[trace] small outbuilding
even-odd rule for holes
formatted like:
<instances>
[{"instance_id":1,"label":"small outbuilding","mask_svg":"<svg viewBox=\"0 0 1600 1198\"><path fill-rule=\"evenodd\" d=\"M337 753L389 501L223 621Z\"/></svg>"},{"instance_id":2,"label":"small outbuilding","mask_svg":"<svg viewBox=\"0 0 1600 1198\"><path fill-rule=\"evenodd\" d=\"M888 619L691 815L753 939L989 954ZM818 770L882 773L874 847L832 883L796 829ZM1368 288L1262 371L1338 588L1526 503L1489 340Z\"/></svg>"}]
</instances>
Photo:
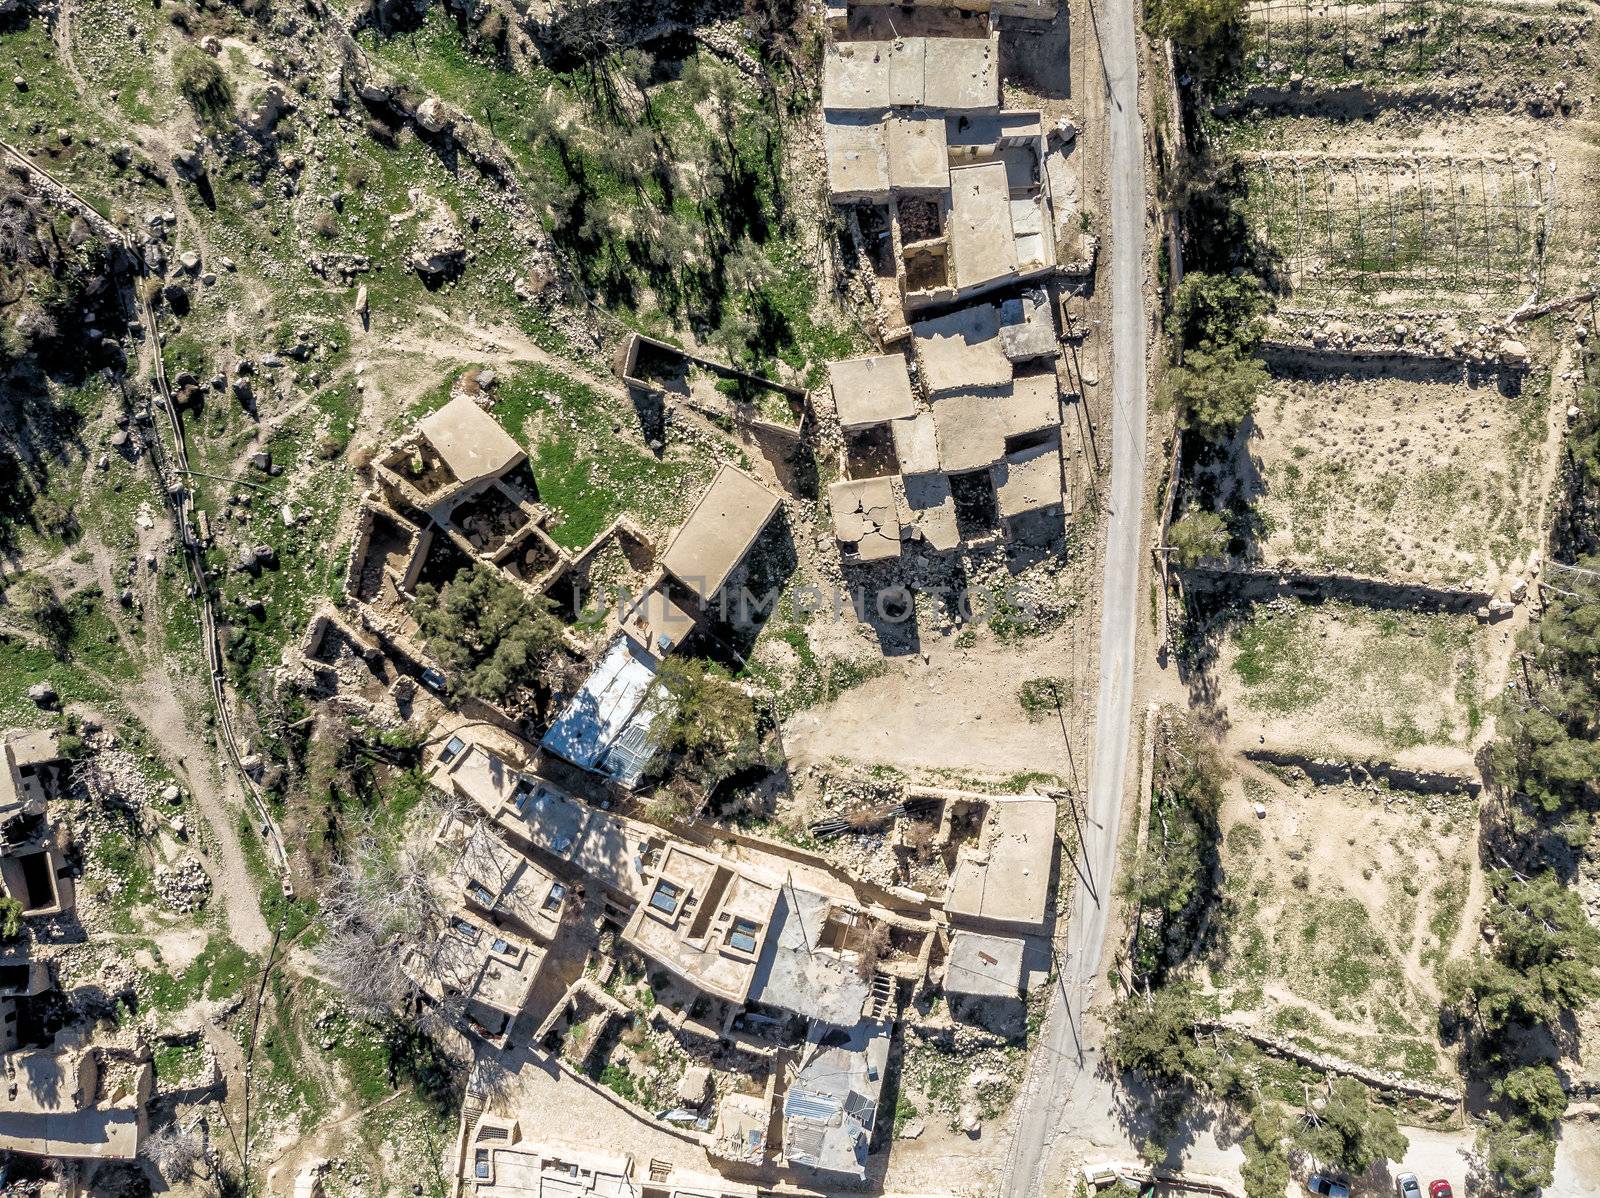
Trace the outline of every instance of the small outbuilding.
<instances>
[{"instance_id":1,"label":"small outbuilding","mask_svg":"<svg viewBox=\"0 0 1600 1198\"><path fill-rule=\"evenodd\" d=\"M848 431L913 417L917 411L917 402L913 390L906 359L901 354L887 354L836 361L828 365L831 391L841 427Z\"/></svg>"},{"instance_id":2,"label":"small outbuilding","mask_svg":"<svg viewBox=\"0 0 1600 1198\"><path fill-rule=\"evenodd\" d=\"M856 480L842 480L829 486L829 496L835 534L846 561L869 562L898 557L901 551L900 530L891 478L881 477Z\"/></svg>"},{"instance_id":3,"label":"small outbuilding","mask_svg":"<svg viewBox=\"0 0 1600 1198\"><path fill-rule=\"evenodd\" d=\"M504 473L525 456L522 449L498 422L467 395L458 395L442 408L419 421L417 430L438 455L457 483L466 486Z\"/></svg>"},{"instance_id":4,"label":"small outbuilding","mask_svg":"<svg viewBox=\"0 0 1600 1198\"><path fill-rule=\"evenodd\" d=\"M707 491L669 544L661 561L666 571L704 604L713 600L781 506L778 497L761 483L733 466L722 465Z\"/></svg>"}]
</instances>

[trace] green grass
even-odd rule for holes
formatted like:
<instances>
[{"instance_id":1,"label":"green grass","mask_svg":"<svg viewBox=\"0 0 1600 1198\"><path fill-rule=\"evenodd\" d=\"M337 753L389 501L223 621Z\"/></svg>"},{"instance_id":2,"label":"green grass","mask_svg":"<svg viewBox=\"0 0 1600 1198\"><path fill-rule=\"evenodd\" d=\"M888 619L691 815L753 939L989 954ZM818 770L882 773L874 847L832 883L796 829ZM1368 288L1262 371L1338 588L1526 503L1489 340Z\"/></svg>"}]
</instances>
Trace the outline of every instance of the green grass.
<instances>
[{"instance_id":1,"label":"green grass","mask_svg":"<svg viewBox=\"0 0 1600 1198\"><path fill-rule=\"evenodd\" d=\"M920 1115L919 1109L903 1095L897 1097L893 1119L893 1135L897 1138L901 1135L908 1124Z\"/></svg>"},{"instance_id":2,"label":"green grass","mask_svg":"<svg viewBox=\"0 0 1600 1198\"><path fill-rule=\"evenodd\" d=\"M1051 677L1039 677L1024 680L1017 693L1018 703L1031 721L1055 717L1071 696L1070 680Z\"/></svg>"},{"instance_id":3,"label":"green grass","mask_svg":"<svg viewBox=\"0 0 1600 1198\"><path fill-rule=\"evenodd\" d=\"M47 649L0 633L0 722L10 725L38 723L40 709L25 696L29 687L40 681L48 681L55 689L63 705L79 702L92 706L103 706L113 703L113 695L103 684L91 678L70 662L59 660Z\"/></svg>"},{"instance_id":4,"label":"green grass","mask_svg":"<svg viewBox=\"0 0 1600 1198\"><path fill-rule=\"evenodd\" d=\"M254 956L219 933L214 933L199 956L181 972L154 972L147 976L151 1007L159 1013L173 1014L201 999L222 1002L241 994L257 973L260 963Z\"/></svg>"},{"instance_id":5,"label":"green grass","mask_svg":"<svg viewBox=\"0 0 1600 1198\"><path fill-rule=\"evenodd\" d=\"M585 546L617 516L630 515L652 530L662 531L676 524L710 481L709 463L656 457L612 432L613 426L637 418L619 402L585 384L541 364L531 364L506 376L498 385L493 414L527 449L541 499L559 518L550 530L553 540L571 551Z\"/></svg>"},{"instance_id":6,"label":"green grass","mask_svg":"<svg viewBox=\"0 0 1600 1198\"><path fill-rule=\"evenodd\" d=\"M267 859L267 852L258 827L248 811L240 811L238 819L237 832L247 869L258 888L258 899L261 912L269 927L276 928L281 925L285 939L294 939L309 927L316 911L314 900L304 898L288 899L283 895L279 876ZM244 901L236 896L232 901Z\"/></svg>"},{"instance_id":7,"label":"green grass","mask_svg":"<svg viewBox=\"0 0 1600 1198\"><path fill-rule=\"evenodd\" d=\"M599 1079L600 1083L612 1091L625 1101L636 1104L640 1102L642 1097L638 1084L632 1073L622 1066L607 1063L602 1070Z\"/></svg>"},{"instance_id":8,"label":"green grass","mask_svg":"<svg viewBox=\"0 0 1600 1198\"><path fill-rule=\"evenodd\" d=\"M434 94L470 116L505 147L546 226L568 246L586 288L620 323L680 343L687 324L701 343L734 352L744 364L769 372L780 361L815 382L825 361L858 352L867 345L862 331L819 313L816 269L826 231L796 226L781 170L783 125L771 111L769 94L710 52L696 48L642 77L642 101L632 82L619 82L627 111L612 113L591 92L588 72L561 74L536 65L512 73L487 48L473 43L443 11L433 10L415 31L387 38L368 28L359 36L371 55L417 94ZM754 247L759 276L747 285L724 269L745 243ZM657 219L672 226L674 233L641 232ZM575 196L570 213L560 204ZM716 180L725 166L727 184Z\"/></svg>"},{"instance_id":9,"label":"green grass","mask_svg":"<svg viewBox=\"0 0 1600 1198\"><path fill-rule=\"evenodd\" d=\"M1459 745L1467 743L1480 724L1479 679L1480 636L1470 616L1376 611L1338 602L1319 605L1258 606L1228 632L1234 655L1230 669L1245 708L1264 715L1302 717L1322 728L1351 730L1393 750L1428 744ZM1324 625L1338 634L1337 642L1322 635Z\"/></svg>"},{"instance_id":10,"label":"green grass","mask_svg":"<svg viewBox=\"0 0 1600 1198\"><path fill-rule=\"evenodd\" d=\"M194 1074L203 1059L204 1053L201 1044L171 1044L161 1043L154 1048L153 1057L157 1077L163 1088L170 1088L176 1083Z\"/></svg>"}]
</instances>

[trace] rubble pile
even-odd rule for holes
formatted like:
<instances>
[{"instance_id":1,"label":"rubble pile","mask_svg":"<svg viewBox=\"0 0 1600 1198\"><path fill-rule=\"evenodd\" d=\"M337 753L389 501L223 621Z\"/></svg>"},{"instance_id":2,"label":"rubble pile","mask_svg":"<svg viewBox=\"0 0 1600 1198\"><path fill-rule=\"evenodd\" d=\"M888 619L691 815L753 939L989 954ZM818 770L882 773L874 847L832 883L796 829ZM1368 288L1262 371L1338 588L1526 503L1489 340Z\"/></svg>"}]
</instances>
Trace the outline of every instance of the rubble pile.
<instances>
[{"instance_id":1,"label":"rubble pile","mask_svg":"<svg viewBox=\"0 0 1600 1198\"><path fill-rule=\"evenodd\" d=\"M1317 349L1349 352L1402 353L1452 359L1480 365L1499 364L1516 368L1528 365L1529 350L1514 328L1498 323L1480 322L1473 328L1463 328L1452 315L1437 313L1385 312L1383 321L1375 325L1362 323L1360 317L1349 312L1330 310L1306 311L1283 312L1278 322L1280 333L1289 342L1299 341Z\"/></svg>"},{"instance_id":2,"label":"rubble pile","mask_svg":"<svg viewBox=\"0 0 1600 1198\"><path fill-rule=\"evenodd\" d=\"M199 862L193 856L186 856L171 866L157 866L155 873L154 886L157 895L163 904L175 911L187 913L200 909L209 899L212 888L211 880Z\"/></svg>"}]
</instances>

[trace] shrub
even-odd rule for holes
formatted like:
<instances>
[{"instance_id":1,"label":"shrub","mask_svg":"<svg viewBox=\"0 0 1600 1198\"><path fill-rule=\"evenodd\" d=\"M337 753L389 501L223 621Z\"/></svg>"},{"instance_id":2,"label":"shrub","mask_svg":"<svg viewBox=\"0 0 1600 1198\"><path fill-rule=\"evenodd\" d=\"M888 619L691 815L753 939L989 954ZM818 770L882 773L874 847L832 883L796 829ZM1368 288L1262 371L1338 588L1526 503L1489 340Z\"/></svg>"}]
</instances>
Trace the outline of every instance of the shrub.
<instances>
[{"instance_id":1,"label":"shrub","mask_svg":"<svg viewBox=\"0 0 1600 1198\"><path fill-rule=\"evenodd\" d=\"M1186 568L1193 567L1206 558L1222 556L1227 551L1228 535L1224 521L1217 513L1191 508L1183 517L1170 526L1168 538L1174 557L1180 565Z\"/></svg>"},{"instance_id":2,"label":"shrub","mask_svg":"<svg viewBox=\"0 0 1600 1198\"><path fill-rule=\"evenodd\" d=\"M19 900L4 896L0 901L0 941L11 942L21 937L23 906Z\"/></svg>"},{"instance_id":3,"label":"shrub","mask_svg":"<svg viewBox=\"0 0 1600 1198\"><path fill-rule=\"evenodd\" d=\"M490 567L475 563L440 589L427 584L417 586L415 610L427 647L456 685L469 694L490 702L503 703L524 689L534 689L542 672L562 646L563 627L553 614L551 601L531 597L513 582Z\"/></svg>"},{"instance_id":4,"label":"shrub","mask_svg":"<svg viewBox=\"0 0 1600 1198\"><path fill-rule=\"evenodd\" d=\"M232 86L219 65L211 56L196 48L188 47L178 53L174 66L175 78L179 90L189 102L204 123L219 123L231 114L233 102Z\"/></svg>"}]
</instances>

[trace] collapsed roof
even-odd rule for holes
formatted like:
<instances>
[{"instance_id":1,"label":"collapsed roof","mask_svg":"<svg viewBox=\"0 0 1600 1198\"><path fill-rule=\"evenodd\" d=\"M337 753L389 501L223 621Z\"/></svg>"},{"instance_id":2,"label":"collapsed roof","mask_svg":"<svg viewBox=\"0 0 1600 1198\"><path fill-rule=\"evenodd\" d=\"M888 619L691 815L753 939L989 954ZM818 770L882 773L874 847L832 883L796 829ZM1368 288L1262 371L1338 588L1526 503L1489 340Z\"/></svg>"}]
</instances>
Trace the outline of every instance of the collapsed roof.
<instances>
[{"instance_id":1,"label":"collapsed roof","mask_svg":"<svg viewBox=\"0 0 1600 1198\"><path fill-rule=\"evenodd\" d=\"M829 485L829 496L836 538L857 561L869 562L900 556L900 528L897 516L893 485L888 477L856 480L842 480Z\"/></svg>"}]
</instances>

